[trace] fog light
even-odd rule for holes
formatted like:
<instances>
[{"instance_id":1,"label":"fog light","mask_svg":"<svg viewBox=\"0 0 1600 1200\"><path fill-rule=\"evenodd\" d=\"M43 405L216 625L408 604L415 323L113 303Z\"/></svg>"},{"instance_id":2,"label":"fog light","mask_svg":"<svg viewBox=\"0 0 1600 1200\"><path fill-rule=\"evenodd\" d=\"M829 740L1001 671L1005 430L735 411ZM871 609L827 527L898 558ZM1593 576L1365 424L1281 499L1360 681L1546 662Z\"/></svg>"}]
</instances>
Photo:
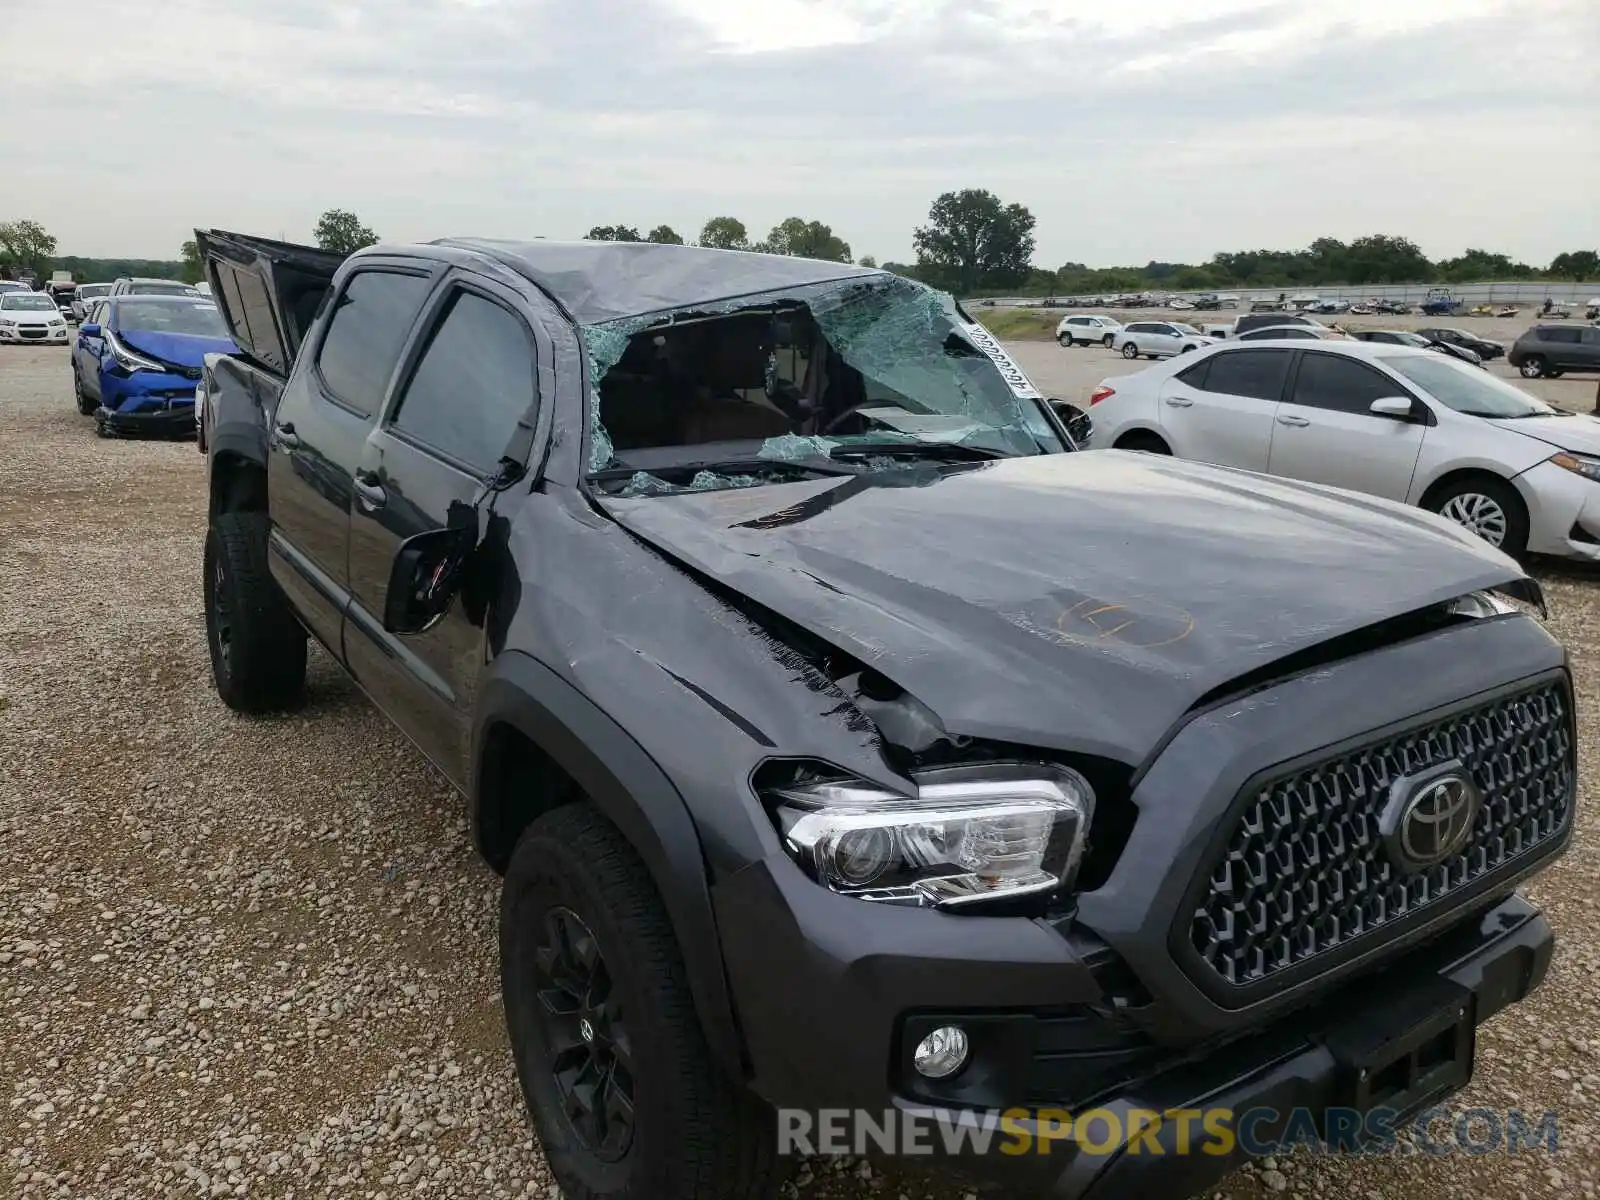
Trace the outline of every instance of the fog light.
<instances>
[{"instance_id":1,"label":"fog light","mask_svg":"<svg viewBox=\"0 0 1600 1200\"><path fill-rule=\"evenodd\" d=\"M919 1074L931 1079L942 1079L953 1075L964 1066L969 1054L969 1043L967 1035L959 1026L944 1026L934 1030L917 1045L914 1054L914 1065Z\"/></svg>"}]
</instances>

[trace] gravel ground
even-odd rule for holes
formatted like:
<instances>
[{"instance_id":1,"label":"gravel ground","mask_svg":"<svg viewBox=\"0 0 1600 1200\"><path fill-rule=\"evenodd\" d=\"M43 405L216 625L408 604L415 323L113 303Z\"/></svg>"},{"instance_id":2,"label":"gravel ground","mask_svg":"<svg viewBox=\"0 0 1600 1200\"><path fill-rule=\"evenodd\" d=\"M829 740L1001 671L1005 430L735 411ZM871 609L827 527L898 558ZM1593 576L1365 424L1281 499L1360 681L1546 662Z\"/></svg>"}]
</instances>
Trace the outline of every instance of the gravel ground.
<instances>
[{"instance_id":1,"label":"gravel ground","mask_svg":"<svg viewBox=\"0 0 1600 1200\"><path fill-rule=\"evenodd\" d=\"M496 880L469 852L460 801L324 656L313 656L310 707L291 718L246 721L226 711L211 690L199 604L203 465L192 444L100 442L72 408L65 351L0 347L0 968L1 1196L146 1200L153 1197L548 1197L554 1191L521 1109L499 1011L495 948ZM1461 1104L1560 1110L1562 1153L1341 1161L1297 1156L1235 1175L1219 1197L1588 1197L1600 1181L1600 929L1595 822L1585 809L1573 851L1531 888L1562 937L1552 978L1532 1002L1494 1021L1481 1036L1478 1078ZM1600 756L1600 580L1555 565L1540 569L1554 603L1553 627L1575 654L1586 800ZM850 1163L807 1168L800 1191L805 1197L967 1199L967 1187Z\"/></svg>"}]
</instances>

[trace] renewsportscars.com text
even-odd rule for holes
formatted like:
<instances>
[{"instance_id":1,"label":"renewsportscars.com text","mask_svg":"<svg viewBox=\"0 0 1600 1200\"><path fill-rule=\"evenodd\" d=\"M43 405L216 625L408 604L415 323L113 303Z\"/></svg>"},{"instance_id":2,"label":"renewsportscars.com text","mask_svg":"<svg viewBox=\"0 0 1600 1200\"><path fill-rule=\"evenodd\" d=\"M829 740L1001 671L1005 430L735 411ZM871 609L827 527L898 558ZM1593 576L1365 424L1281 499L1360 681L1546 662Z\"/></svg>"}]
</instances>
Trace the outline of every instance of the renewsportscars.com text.
<instances>
[{"instance_id":1,"label":"renewsportscars.com text","mask_svg":"<svg viewBox=\"0 0 1600 1200\"><path fill-rule=\"evenodd\" d=\"M1429 1108L1411 1117L1383 1107L1364 1112L1345 1108L1279 1110L1265 1107L1239 1111L1218 1107L1157 1111L1092 1109L1076 1115L1060 1109L1013 1109L985 1112L937 1110L778 1110L779 1153L787 1155L1016 1155L1061 1153L1229 1156L1239 1151L1254 1158L1283 1153L1300 1146L1319 1153L1354 1154L1422 1153L1431 1155L1559 1152L1557 1114L1552 1111Z\"/></svg>"}]
</instances>

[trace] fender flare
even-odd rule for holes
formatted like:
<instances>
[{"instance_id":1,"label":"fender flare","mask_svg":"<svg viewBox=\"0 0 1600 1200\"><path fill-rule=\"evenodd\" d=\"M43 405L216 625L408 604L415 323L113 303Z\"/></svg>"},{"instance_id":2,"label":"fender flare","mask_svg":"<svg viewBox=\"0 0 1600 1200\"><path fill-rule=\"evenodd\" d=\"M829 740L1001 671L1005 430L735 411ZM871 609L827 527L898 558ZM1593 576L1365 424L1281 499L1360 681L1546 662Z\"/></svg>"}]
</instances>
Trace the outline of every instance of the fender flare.
<instances>
[{"instance_id":1,"label":"fender flare","mask_svg":"<svg viewBox=\"0 0 1600 1200\"><path fill-rule=\"evenodd\" d=\"M511 725L534 743L579 784L590 803L621 831L644 862L665 905L680 948L695 1008L710 1048L723 1067L741 1079L746 1075L742 1043L729 991L698 832L684 800L667 776L632 736L567 681L526 653L506 650L489 666L480 694L472 735L471 778L467 796L473 845L497 872L505 868L497 852L499 814L483 810L482 774L489 731L496 725Z\"/></svg>"},{"instance_id":2,"label":"fender flare","mask_svg":"<svg viewBox=\"0 0 1600 1200\"><path fill-rule=\"evenodd\" d=\"M219 488L226 485L218 476L218 466L230 459L236 459L264 472L267 466L265 435L256 423L234 420L206 429L206 467L207 511L214 514L226 497L219 494Z\"/></svg>"}]
</instances>

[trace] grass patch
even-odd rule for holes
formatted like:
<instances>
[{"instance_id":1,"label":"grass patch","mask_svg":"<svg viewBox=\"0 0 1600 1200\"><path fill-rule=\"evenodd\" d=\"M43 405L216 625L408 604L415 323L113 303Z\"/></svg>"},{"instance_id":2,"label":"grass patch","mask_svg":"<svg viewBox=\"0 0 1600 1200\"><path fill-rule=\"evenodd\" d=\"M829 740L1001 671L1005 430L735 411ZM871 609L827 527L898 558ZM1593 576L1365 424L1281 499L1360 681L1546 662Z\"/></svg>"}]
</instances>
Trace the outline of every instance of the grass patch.
<instances>
[{"instance_id":1,"label":"grass patch","mask_svg":"<svg viewBox=\"0 0 1600 1200\"><path fill-rule=\"evenodd\" d=\"M977 320L998 338L1014 340L1053 340L1056 327L1062 315L1059 310L1004 307L988 308L977 307L969 308Z\"/></svg>"}]
</instances>

